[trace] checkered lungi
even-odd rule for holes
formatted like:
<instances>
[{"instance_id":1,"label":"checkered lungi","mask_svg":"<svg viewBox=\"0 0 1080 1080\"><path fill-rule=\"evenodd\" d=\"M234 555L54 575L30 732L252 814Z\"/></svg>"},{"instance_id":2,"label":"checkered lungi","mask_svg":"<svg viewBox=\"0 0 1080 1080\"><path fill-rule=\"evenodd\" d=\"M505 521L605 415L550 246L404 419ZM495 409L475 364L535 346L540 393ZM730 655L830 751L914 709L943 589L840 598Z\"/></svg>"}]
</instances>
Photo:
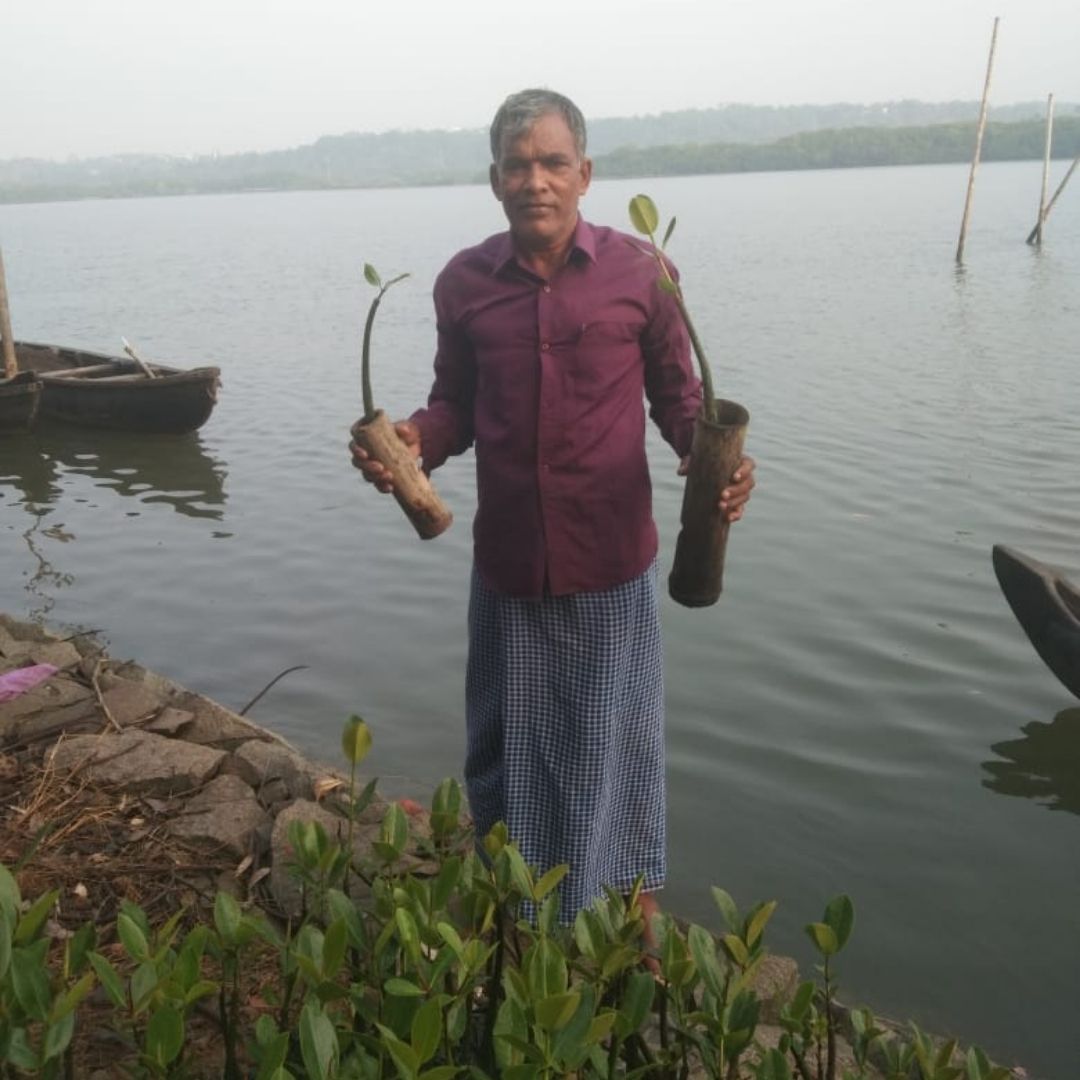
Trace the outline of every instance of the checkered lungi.
<instances>
[{"instance_id":1,"label":"checkered lungi","mask_svg":"<svg viewBox=\"0 0 1080 1080\"><path fill-rule=\"evenodd\" d=\"M502 819L527 863L542 872L565 861L571 868L561 887L561 921L568 923L609 885L625 893L641 875L646 891L661 888L666 875L662 648L654 566L624 585L606 591L532 600L505 597L490 590L473 570L469 617L466 786L479 837Z\"/></svg>"}]
</instances>

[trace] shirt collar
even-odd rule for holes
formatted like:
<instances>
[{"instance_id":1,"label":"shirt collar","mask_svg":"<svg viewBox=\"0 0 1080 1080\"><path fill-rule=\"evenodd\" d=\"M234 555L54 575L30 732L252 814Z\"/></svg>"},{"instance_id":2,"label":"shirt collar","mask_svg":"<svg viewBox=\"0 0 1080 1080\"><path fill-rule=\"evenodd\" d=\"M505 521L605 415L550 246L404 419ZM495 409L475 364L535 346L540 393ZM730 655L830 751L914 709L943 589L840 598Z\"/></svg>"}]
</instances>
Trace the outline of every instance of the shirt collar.
<instances>
[{"instance_id":1,"label":"shirt collar","mask_svg":"<svg viewBox=\"0 0 1080 1080\"><path fill-rule=\"evenodd\" d=\"M594 228L579 215L571 244L569 259L583 256L591 262L596 263L596 248ZM498 276L510 265L515 263L515 254L511 234L509 230L499 235L493 258L492 276Z\"/></svg>"}]
</instances>

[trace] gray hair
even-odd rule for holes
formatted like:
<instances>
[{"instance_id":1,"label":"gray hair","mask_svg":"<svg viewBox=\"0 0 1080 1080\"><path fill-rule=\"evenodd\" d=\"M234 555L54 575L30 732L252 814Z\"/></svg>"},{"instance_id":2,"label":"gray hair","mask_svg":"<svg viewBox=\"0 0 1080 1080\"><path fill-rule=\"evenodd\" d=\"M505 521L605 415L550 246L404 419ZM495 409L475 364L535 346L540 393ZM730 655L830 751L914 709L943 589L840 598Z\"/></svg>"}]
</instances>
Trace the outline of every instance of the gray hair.
<instances>
[{"instance_id":1,"label":"gray hair","mask_svg":"<svg viewBox=\"0 0 1080 1080\"><path fill-rule=\"evenodd\" d=\"M541 88L530 88L509 96L498 109L490 129L490 141L493 160L497 162L504 143L508 140L512 141L522 136L544 115L556 114L562 117L572 133L579 157L584 159L586 151L586 127L583 115L578 107L568 98L554 91Z\"/></svg>"}]
</instances>

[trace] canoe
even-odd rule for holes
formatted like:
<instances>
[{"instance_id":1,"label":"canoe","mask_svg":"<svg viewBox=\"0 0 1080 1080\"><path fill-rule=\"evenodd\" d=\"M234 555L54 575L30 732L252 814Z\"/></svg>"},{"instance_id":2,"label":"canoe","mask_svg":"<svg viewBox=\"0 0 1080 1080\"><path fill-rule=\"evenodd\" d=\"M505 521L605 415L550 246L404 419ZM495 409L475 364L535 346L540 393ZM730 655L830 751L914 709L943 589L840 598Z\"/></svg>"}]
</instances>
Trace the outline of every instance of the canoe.
<instances>
[{"instance_id":1,"label":"canoe","mask_svg":"<svg viewBox=\"0 0 1080 1080\"><path fill-rule=\"evenodd\" d=\"M37 373L42 384L39 417L68 424L118 430L170 434L181 434L197 430L209 417L216 402L221 373L216 366L184 370L157 364L147 364L155 377L150 378L134 360L69 348L15 341L15 348L19 369Z\"/></svg>"},{"instance_id":2,"label":"canoe","mask_svg":"<svg viewBox=\"0 0 1080 1080\"><path fill-rule=\"evenodd\" d=\"M32 425L39 407L42 387L41 381L33 371L22 371L10 378L0 378L0 433L28 430Z\"/></svg>"},{"instance_id":3,"label":"canoe","mask_svg":"<svg viewBox=\"0 0 1080 1080\"><path fill-rule=\"evenodd\" d=\"M999 584L1014 614L1043 661L1070 692L1080 698L1080 591L1055 569L1004 545L994 545L993 550L993 564Z\"/></svg>"}]
</instances>

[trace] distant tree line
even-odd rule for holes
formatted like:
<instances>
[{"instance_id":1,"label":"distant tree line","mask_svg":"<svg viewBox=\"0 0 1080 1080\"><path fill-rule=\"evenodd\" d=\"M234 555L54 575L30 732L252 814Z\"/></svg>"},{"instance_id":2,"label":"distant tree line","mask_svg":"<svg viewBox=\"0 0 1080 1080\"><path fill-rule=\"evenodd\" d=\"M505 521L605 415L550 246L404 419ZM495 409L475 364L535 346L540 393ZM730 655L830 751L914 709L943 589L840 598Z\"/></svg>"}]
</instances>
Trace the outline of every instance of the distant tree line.
<instances>
[{"instance_id":1,"label":"distant tree line","mask_svg":"<svg viewBox=\"0 0 1080 1080\"><path fill-rule=\"evenodd\" d=\"M961 102L938 104L901 102L869 106L725 106L708 110L686 110L657 116L595 120L590 124L590 149L600 178L959 162L971 159L978 105ZM128 155L62 162L28 159L0 161L0 202L30 202L77 198L151 196L252 191L440 185L485 182L489 157L486 131L476 129L457 131L412 131L326 136L309 145L279 151L181 158L157 155ZM1044 134L1041 102L995 110L986 132L983 155L986 161L1042 158ZM1080 105L1059 104L1054 139L1054 157L1074 157L1080 150ZM897 122L912 116L925 122L905 125Z\"/></svg>"}]
</instances>

